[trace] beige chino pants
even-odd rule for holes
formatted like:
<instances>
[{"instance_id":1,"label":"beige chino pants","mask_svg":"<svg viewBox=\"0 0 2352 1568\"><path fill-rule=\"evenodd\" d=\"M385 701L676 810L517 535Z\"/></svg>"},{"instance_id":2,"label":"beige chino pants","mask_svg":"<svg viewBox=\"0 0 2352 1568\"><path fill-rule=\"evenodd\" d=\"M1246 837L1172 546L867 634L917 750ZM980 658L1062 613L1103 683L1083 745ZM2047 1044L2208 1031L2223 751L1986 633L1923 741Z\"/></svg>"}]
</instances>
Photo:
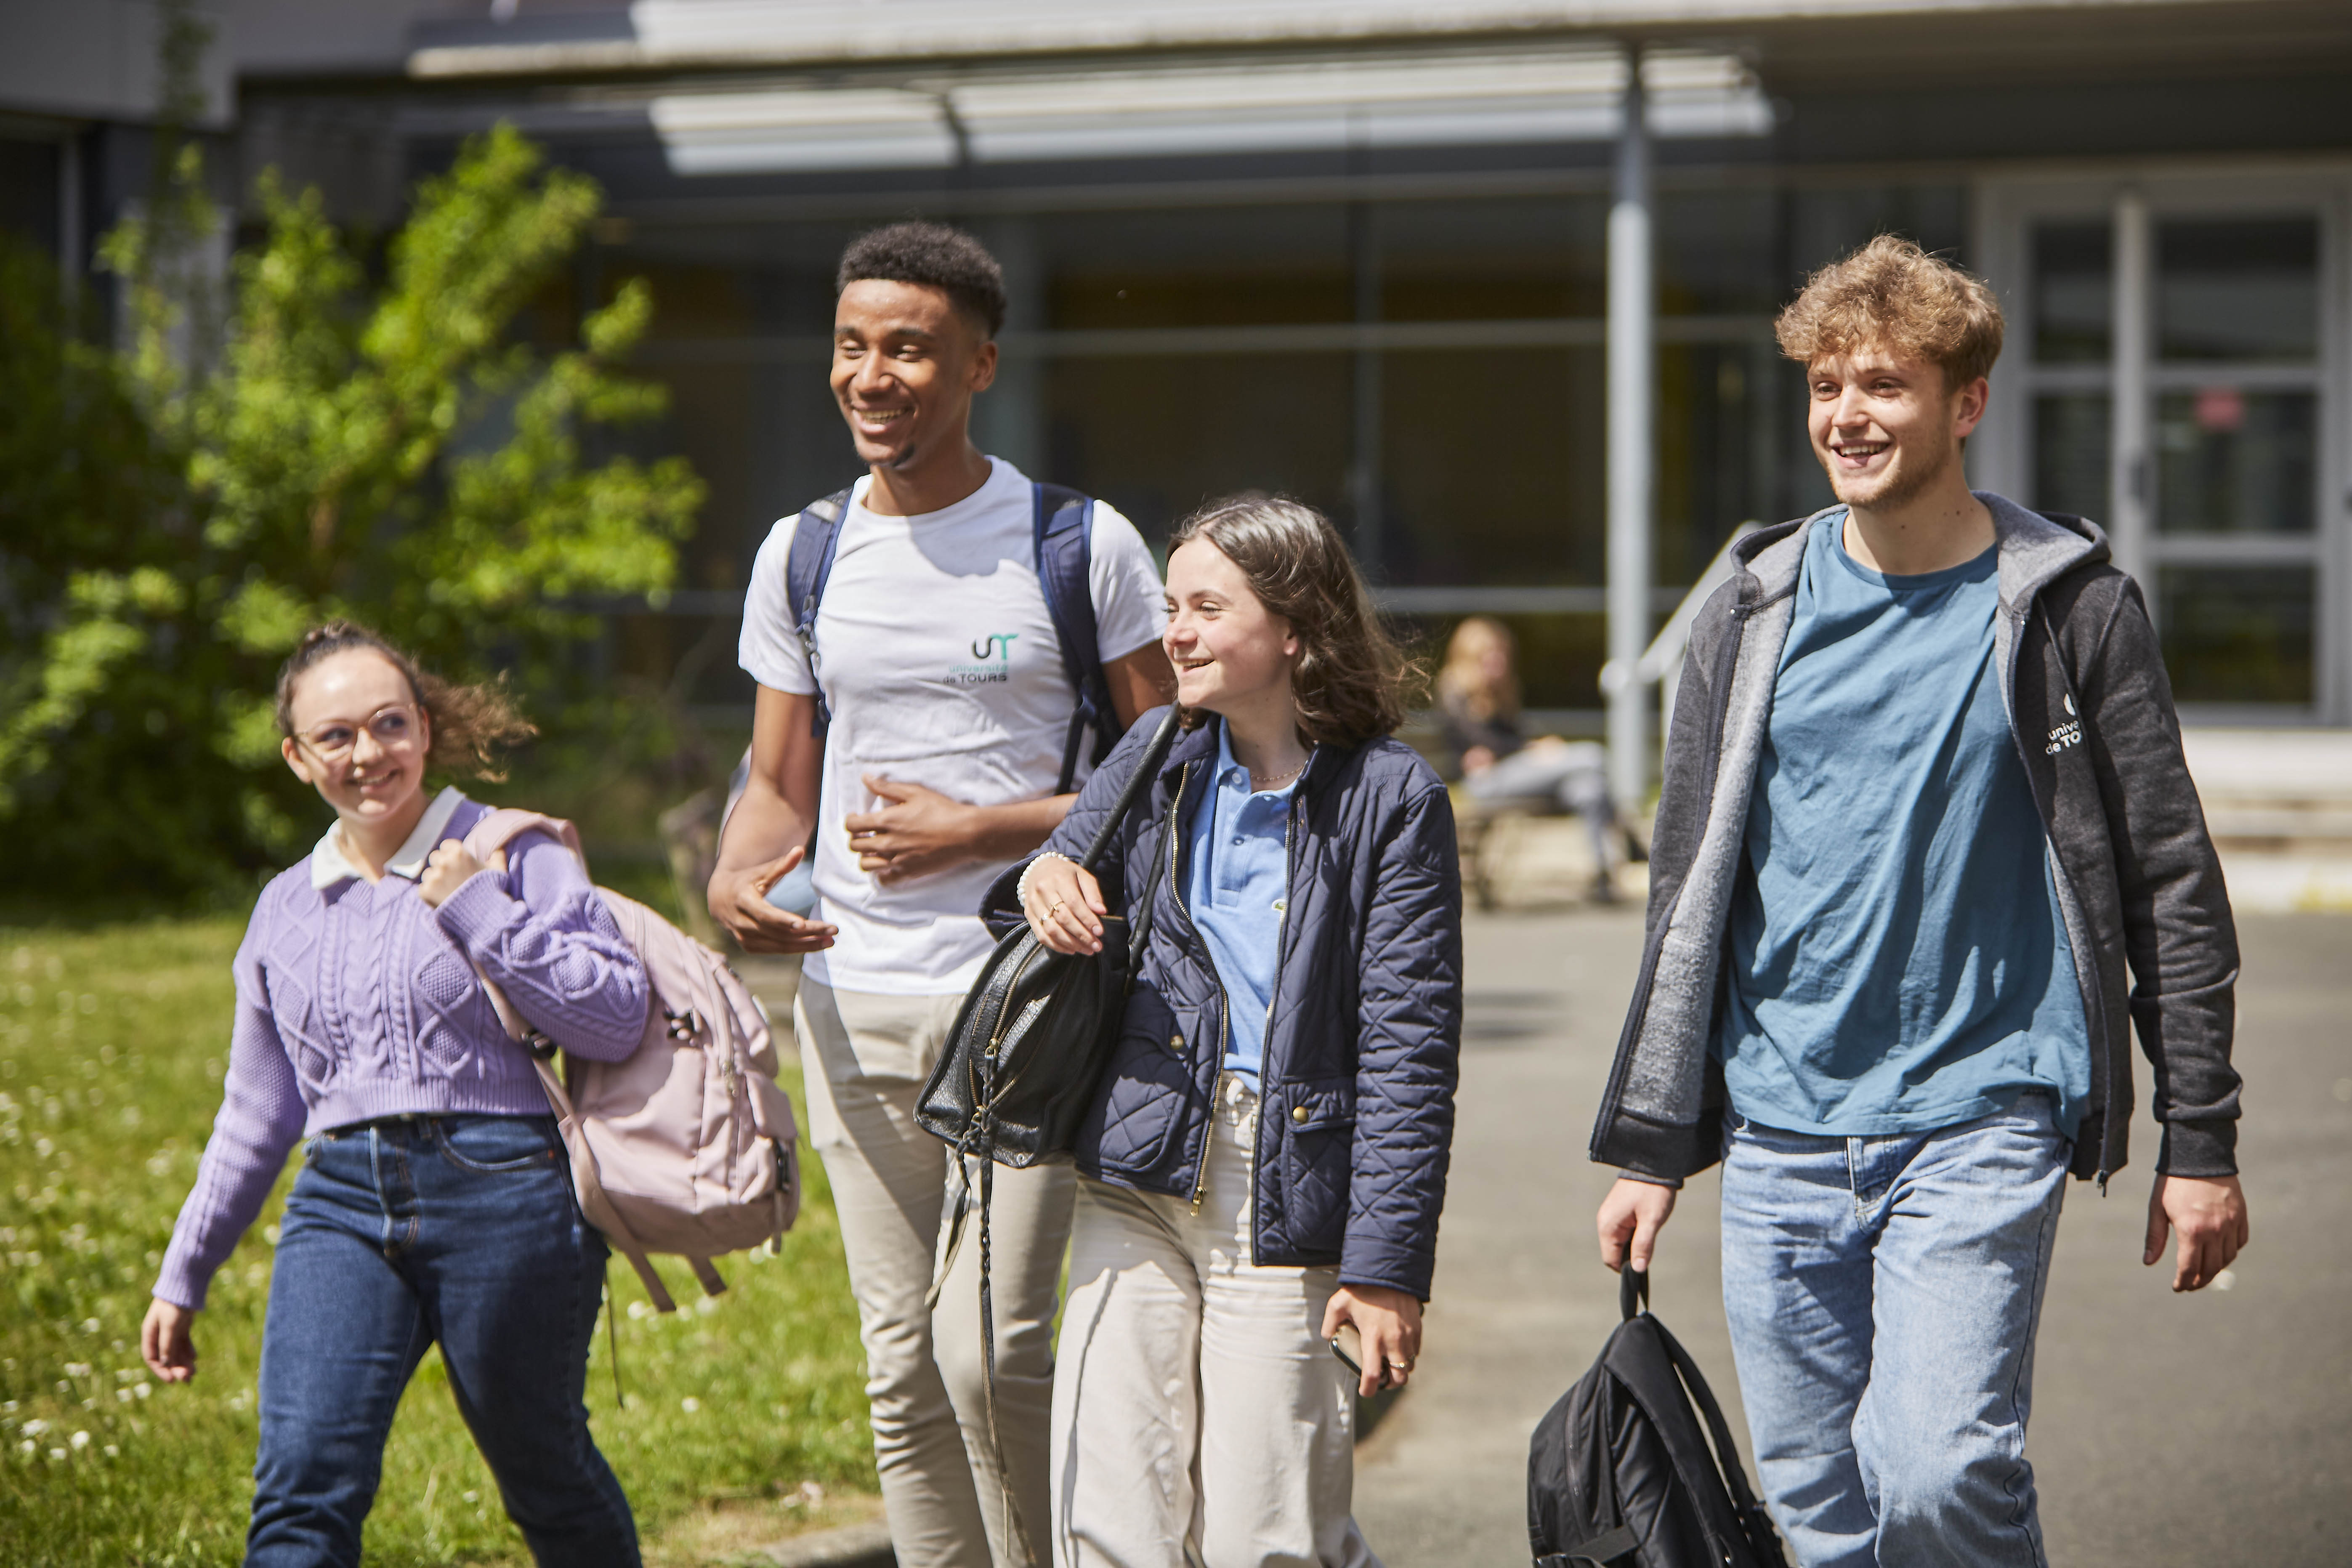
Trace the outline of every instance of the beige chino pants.
<instances>
[{"instance_id":1,"label":"beige chino pants","mask_svg":"<svg viewBox=\"0 0 2352 1568\"><path fill-rule=\"evenodd\" d=\"M1319 1332L1338 1269L1253 1266L1251 1184L1259 1100L1245 1079L1229 1073L1220 1079L1200 1205L1080 1178L1074 1221L1069 1300L1062 1326L1053 1415L1055 1568L1380 1568L1352 1518L1353 1383Z\"/></svg>"},{"instance_id":2,"label":"beige chino pants","mask_svg":"<svg viewBox=\"0 0 2352 1568\"><path fill-rule=\"evenodd\" d=\"M978 1297L977 1214L972 1216L935 1311L926 1310L953 1173L947 1147L915 1123L916 1100L941 1051L962 998L850 993L804 979L794 1007L805 1079L812 1146L821 1154L836 1205L867 1364L871 1420L885 1510L901 1568L1032 1568L1014 1544L989 1429ZM1054 1372L1051 1327L1070 1220L1074 1175L1067 1165L994 1173L992 1228L996 1415L1012 1495L1041 1561L1048 1526L1048 1427Z\"/></svg>"}]
</instances>

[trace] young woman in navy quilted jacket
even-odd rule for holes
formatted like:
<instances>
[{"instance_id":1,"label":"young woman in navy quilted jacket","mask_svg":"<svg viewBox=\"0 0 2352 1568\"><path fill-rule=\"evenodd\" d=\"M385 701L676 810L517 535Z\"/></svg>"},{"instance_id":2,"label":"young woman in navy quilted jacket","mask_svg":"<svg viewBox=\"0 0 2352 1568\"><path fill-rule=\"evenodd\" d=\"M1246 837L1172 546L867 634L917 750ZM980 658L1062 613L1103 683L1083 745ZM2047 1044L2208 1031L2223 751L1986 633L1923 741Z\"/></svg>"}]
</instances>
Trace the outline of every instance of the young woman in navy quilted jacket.
<instances>
[{"instance_id":1,"label":"young woman in navy quilted jacket","mask_svg":"<svg viewBox=\"0 0 2352 1568\"><path fill-rule=\"evenodd\" d=\"M1181 1568L1188 1545L1209 1568L1277 1563L1350 1568L1377 1563L1351 1518L1353 1396L1406 1384L1419 1352L1450 1144L1460 1017L1460 886L1451 808L1443 784L1414 752L1392 739L1409 667L1381 629L1342 542L1326 519L1297 503L1246 497L1212 505L1179 527L1171 543L1167 641L1186 728L1104 859L1100 882L1076 867L1162 717L1148 713L1100 770L1041 855L998 883L987 911L1003 926L1020 915L1056 952L1097 952L1107 919L1153 916L1117 1050L1079 1140L1079 1193L1054 1399L1054 1561L1064 1568ZM1360 1377L1349 1373L1327 1343L1346 1326L1360 1336Z\"/></svg>"}]
</instances>

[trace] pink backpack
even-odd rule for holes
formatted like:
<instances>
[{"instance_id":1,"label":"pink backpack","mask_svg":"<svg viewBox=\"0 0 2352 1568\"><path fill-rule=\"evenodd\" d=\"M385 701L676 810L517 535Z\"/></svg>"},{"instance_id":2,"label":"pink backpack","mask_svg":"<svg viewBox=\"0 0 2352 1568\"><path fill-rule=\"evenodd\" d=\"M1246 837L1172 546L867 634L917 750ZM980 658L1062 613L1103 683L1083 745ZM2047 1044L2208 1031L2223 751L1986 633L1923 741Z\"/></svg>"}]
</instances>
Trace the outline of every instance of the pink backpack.
<instances>
[{"instance_id":1,"label":"pink backpack","mask_svg":"<svg viewBox=\"0 0 2352 1568\"><path fill-rule=\"evenodd\" d=\"M643 1040L632 1056L615 1064L570 1057L561 1077L552 1065L556 1045L520 1018L496 984L482 975L485 989L509 1037L530 1048L570 1154L574 1188L583 1214L633 1265L659 1311L677 1310L647 1255L661 1252L686 1258L709 1295L726 1289L710 1259L772 1241L794 1224L802 1198L796 1125L789 1099L773 1079L777 1064L765 1012L721 957L642 904L601 887L597 892L647 972L653 994ZM522 832L542 831L581 857L578 835L571 823L519 809L494 809L464 838L467 852L487 864Z\"/></svg>"}]
</instances>

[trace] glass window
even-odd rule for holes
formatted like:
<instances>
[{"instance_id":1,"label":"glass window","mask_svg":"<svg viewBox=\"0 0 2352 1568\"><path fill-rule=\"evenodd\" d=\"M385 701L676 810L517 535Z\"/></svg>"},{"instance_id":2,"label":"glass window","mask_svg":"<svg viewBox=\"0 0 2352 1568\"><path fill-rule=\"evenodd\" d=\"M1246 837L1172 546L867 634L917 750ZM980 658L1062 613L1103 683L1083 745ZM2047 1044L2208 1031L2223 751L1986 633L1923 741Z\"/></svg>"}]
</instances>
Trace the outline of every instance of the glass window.
<instances>
[{"instance_id":1,"label":"glass window","mask_svg":"<svg viewBox=\"0 0 2352 1568\"><path fill-rule=\"evenodd\" d=\"M2044 511L2068 512L2099 521L2110 517L2111 399L2107 392L2041 395L2033 400L2034 507Z\"/></svg>"},{"instance_id":2,"label":"glass window","mask_svg":"<svg viewBox=\"0 0 2352 1568\"><path fill-rule=\"evenodd\" d=\"M1186 355L1069 358L1049 363L1045 375L1049 459L1042 476L1108 500L1159 544L1173 522L1209 499L1246 489L1287 494L1345 521L1343 503L1350 438L1352 358L1345 353Z\"/></svg>"},{"instance_id":3,"label":"glass window","mask_svg":"<svg viewBox=\"0 0 2352 1568\"><path fill-rule=\"evenodd\" d=\"M1776 348L1764 342L1662 345L1658 353L1660 414L1654 559L1655 581L1665 585L1693 582L1742 521L1780 521L1781 510L1775 498L1782 451L1780 421L1802 418L1804 405L1778 402L1784 382Z\"/></svg>"},{"instance_id":4,"label":"glass window","mask_svg":"<svg viewBox=\"0 0 2352 1568\"><path fill-rule=\"evenodd\" d=\"M2315 575L2311 568L2292 566L2248 568L2183 564L2165 567L2158 573L2160 642L2177 700L2184 702L2309 705L2313 700Z\"/></svg>"},{"instance_id":5,"label":"glass window","mask_svg":"<svg viewBox=\"0 0 2352 1568\"><path fill-rule=\"evenodd\" d=\"M1600 316L1605 310L1606 199L1593 195L1497 200L1389 203L1374 208L1374 234L1381 258L1382 315L1391 321L1503 320Z\"/></svg>"},{"instance_id":6,"label":"glass window","mask_svg":"<svg viewBox=\"0 0 2352 1568\"><path fill-rule=\"evenodd\" d=\"M2220 384L2163 394L2156 405L2158 475L2158 526L2164 532L2310 533L2315 522L2316 396L2309 392L2263 392Z\"/></svg>"},{"instance_id":7,"label":"glass window","mask_svg":"<svg viewBox=\"0 0 2352 1568\"><path fill-rule=\"evenodd\" d=\"M1393 353L1383 357L1383 577L1394 584L1600 584L1605 576L1605 379L1602 350L1580 348Z\"/></svg>"},{"instance_id":8,"label":"glass window","mask_svg":"<svg viewBox=\"0 0 2352 1568\"><path fill-rule=\"evenodd\" d=\"M1226 208L1171 209L1047 216L1036 219L1034 233L1046 274L1047 322L1056 329L1160 328L1349 321L1354 313L1346 208L1337 203Z\"/></svg>"},{"instance_id":9,"label":"glass window","mask_svg":"<svg viewBox=\"0 0 2352 1568\"><path fill-rule=\"evenodd\" d=\"M5 229L52 254L58 248L60 148L56 142L18 141L0 134L0 229Z\"/></svg>"},{"instance_id":10,"label":"glass window","mask_svg":"<svg viewBox=\"0 0 2352 1568\"><path fill-rule=\"evenodd\" d=\"M2313 217L2257 220L2185 219L2161 222L2157 232L2158 357L2165 360L2308 363L2315 357L2318 317L2318 225Z\"/></svg>"},{"instance_id":11,"label":"glass window","mask_svg":"<svg viewBox=\"0 0 2352 1568\"><path fill-rule=\"evenodd\" d=\"M1654 205L1658 310L1662 315L1770 313L1786 302L1778 293L1775 260L1779 238L1779 193L1767 189L1663 192Z\"/></svg>"},{"instance_id":12,"label":"glass window","mask_svg":"<svg viewBox=\"0 0 2352 1568\"><path fill-rule=\"evenodd\" d=\"M2033 357L2039 363L2105 363L2111 355L2112 300L2111 225L2104 222L2037 224L2032 237Z\"/></svg>"},{"instance_id":13,"label":"glass window","mask_svg":"<svg viewBox=\"0 0 2352 1568\"><path fill-rule=\"evenodd\" d=\"M1784 198L1784 271L1774 310L1794 296L1811 272L1842 258L1884 232L1909 237L1931 253L1967 266L1969 193L1962 184L1923 185L1839 185L1790 192Z\"/></svg>"}]
</instances>

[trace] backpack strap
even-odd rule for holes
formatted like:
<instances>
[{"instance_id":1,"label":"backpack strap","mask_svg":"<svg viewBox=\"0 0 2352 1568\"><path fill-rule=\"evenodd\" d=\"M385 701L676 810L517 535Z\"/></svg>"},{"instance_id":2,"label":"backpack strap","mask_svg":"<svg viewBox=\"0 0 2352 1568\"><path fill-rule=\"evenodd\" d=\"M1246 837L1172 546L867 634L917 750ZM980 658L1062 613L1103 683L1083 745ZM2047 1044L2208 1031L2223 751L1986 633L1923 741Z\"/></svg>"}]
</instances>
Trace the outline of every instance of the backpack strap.
<instances>
[{"instance_id":1,"label":"backpack strap","mask_svg":"<svg viewBox=\"0 0 2352 1568\"><path fill-rule=\"evenodd\" d=\"M787 600L794 617L795 629L808 662L813 684L816 689L812 733L822 738L830 724L830 713L817 673L819 662L814 628L820 605L835 557L842 524L852 498L854 484L802 509L786 563Z\"/></svg>"},{"instance_id":2,"label":"backpack strap","mask_svg":"<svg viewBox=\"0 0 2352 1568\"><path fill-rule=\"evenodd\" d=\"M644 1249L604 1194L595 1158L580 1130L577 1114L554 1062L558 1043L524 1019L495 981L468 958L505 1034L529 1054L569 1154L575 1196L583 1215L634 1267L657 1311L675 1312L676 1305ZM543 832L568 848L587 869L576 828L570 821L520 809L497 807L479 819L462 840L468 853L485 863L525 832ZM697 1271L698 1276L710 1266L704 1259Z\"/></svg>"},{"instance_id":3,"label":"backpack strap","mask_svg":"<svg viewBox=\"0 0 2352 1568\"><path fill-rule=\"evenodd\" d=\"M493 855L506 849L515 838L527 832L539 831L556 840L570 851L586 871L586 862L576 826L569 821L519 808L493 808L478 820L464 837L464 847L477 860L488 863Z\"/></svg>"},{"instance_id":4,"label":"backpack strap","mask_svg":"<svg viewBox=\"0 0 2352 1568\"><path fill-rule=\"evenodd\" d=\"M1033 528L1035 567L1066 671L1076 700L1067 733L1062 766L1055 794L1069 794L1076 780L1082 733L1091 728L1096 739L1089 761L1098 765L1119 738L1113 699L1102 666L1090 579L1090 538L1095 502L1082 493L1064 487L1037 483L1033 485Z\"/></svg>"}]
</instances>

